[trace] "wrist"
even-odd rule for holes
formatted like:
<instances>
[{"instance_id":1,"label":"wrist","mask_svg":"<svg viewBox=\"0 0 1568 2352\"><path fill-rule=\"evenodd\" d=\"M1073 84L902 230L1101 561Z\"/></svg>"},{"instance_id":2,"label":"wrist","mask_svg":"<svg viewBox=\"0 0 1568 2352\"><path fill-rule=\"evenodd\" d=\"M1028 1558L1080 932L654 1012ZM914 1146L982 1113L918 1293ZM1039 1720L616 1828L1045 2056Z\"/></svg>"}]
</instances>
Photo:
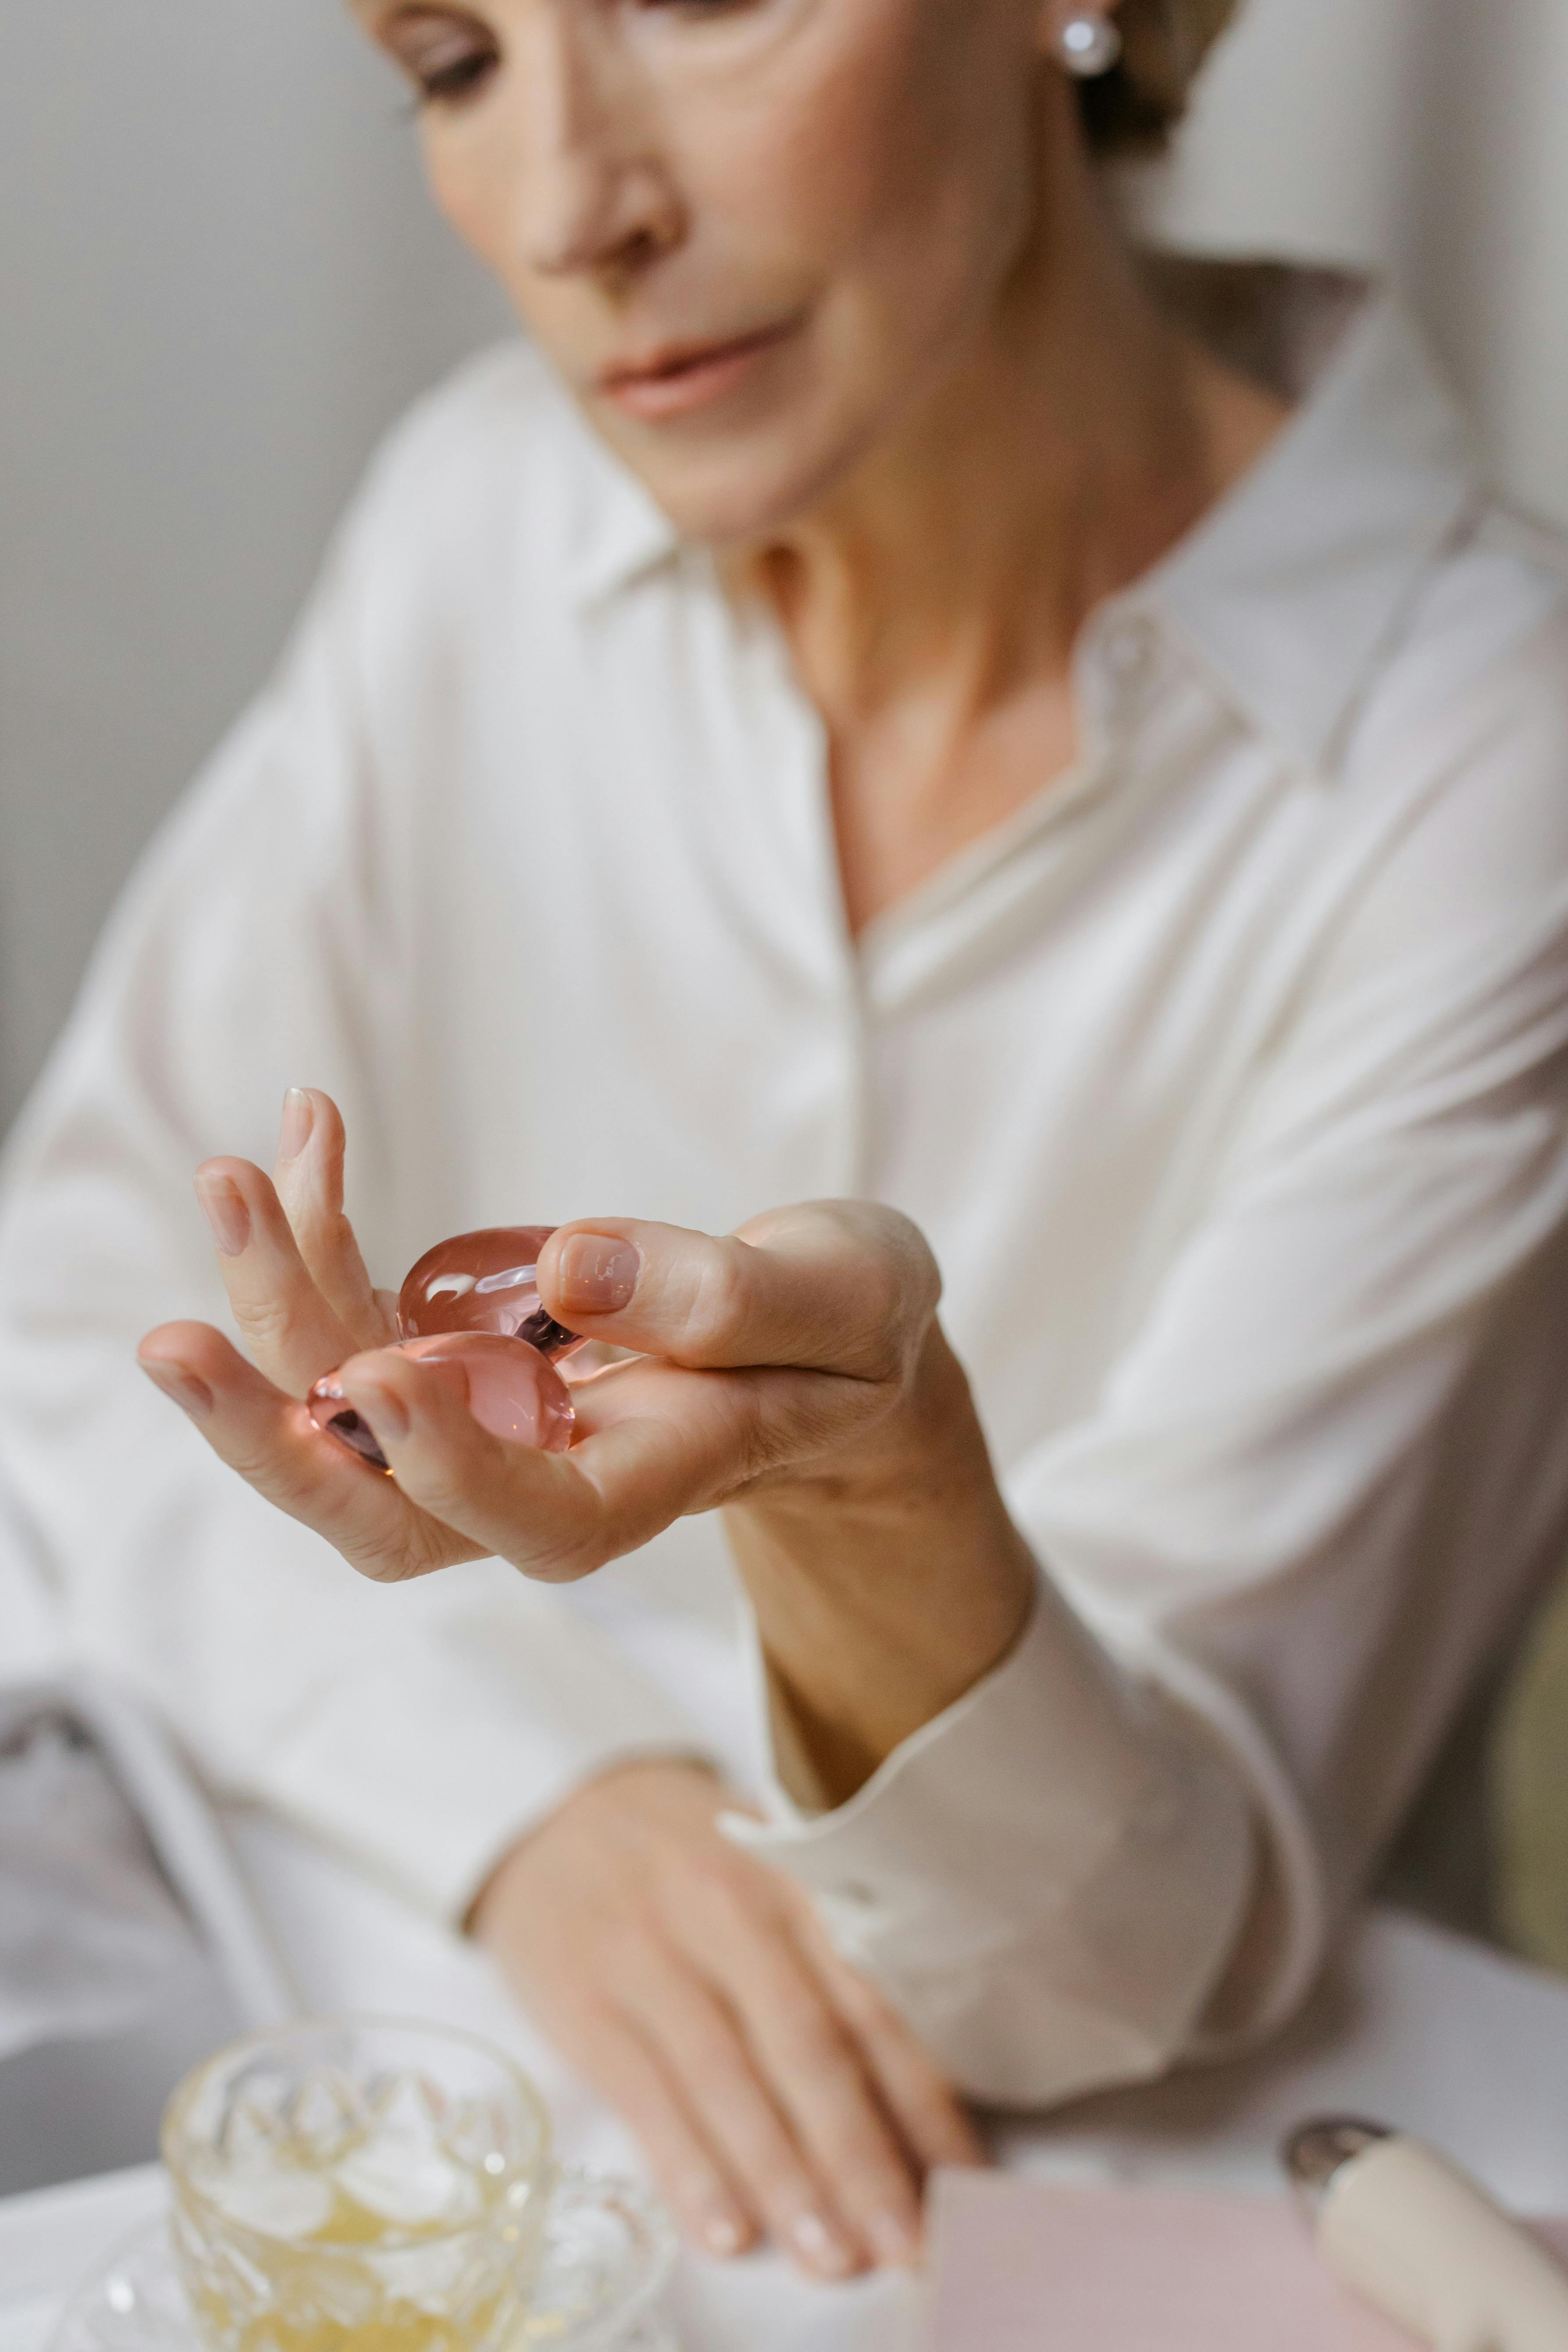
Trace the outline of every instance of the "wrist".
<instances>
[{"instance_id":1,"label":"wrist","mask_svg":"<svg viewBox=\"0 0 1568 2352\"><path fill-rule=\"evenodd\" d=\"M773 1484L726 1512L732 1549L750 1598L769 1675L818 1778L836 1803L853 1792L906 1738L948 1708L1010 1652L1027 1624L1039 1589L1037 1566L999 1492L964 1374L935 1328L904 1407L848 1457Z\"/></svg>"},{"instance_id":2,"label":"wrist","mask_svg":"<svg viewBox=\"0 0 1568 2352\"><path fill-rule=\"evenodd\" d=\"M797 1528L818 1518L841 1524L847 1517L876 1525L919 1521L934 1513L964 1513L995 1491L994 1475L966 1374L938 1324L932 1321L899 1402L879 1420L827 1453L813 1456L752 1486L728 1509L733 1517Z\"/></svg>"},{"instance_id":3,"label":"wrist","mask_svg":"<svg viewBox=\"0 0 1568 2352\"><path fill-rule=\"evenodd\" d=\"M481 1943L489 1942L510 1909L536 1848L557 1830L591 1811L606 1798L635 1803L641 1788L658 1790L673 1780L711 1789L715 1813L725 1802L725 1784L718 1768L699 1752L668 1751L621 1756L574 1783L550 1810L521 1831L498 1856L463 1916L463 1932Z\"/></svg>"}]
</instances>

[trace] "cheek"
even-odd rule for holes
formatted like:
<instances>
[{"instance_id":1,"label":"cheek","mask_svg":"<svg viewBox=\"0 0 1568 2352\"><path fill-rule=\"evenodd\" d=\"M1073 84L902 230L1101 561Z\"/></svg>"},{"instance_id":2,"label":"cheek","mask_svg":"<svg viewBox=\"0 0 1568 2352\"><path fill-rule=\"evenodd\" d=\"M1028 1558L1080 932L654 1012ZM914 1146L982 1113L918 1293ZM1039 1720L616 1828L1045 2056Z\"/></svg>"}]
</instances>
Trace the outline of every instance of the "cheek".
<instances>
[{"instance_id":1,"label":"cheek","mask_svg":"<svg viewBox=\"0 0 1568 2352\"><path fill-rule=\"evenodd\" d=\"M421 143L425 175L433 201L457 235L495 275L510 287L515 277L515 240L512 235L516 164L503 130L481 137L468 135L461 129L437 124L425 131Z\"/></svg>"},{"instance_id":2,"label":"cheek","mask_svg":"<svg viewBox=\"0 0 1568 2352\"><path fill-rule=\"evenodd\" d=\"M1034 198L1032 54L1012 30L1009 14L970 0L847 0L855 37L843 38L844 16L821 12L828 36L807 42L750 90L704 112L682 144L682 173L696 220L744 256L776 257L793 274L867 302L928 310L957 294L957 280L993 281L1023 236Z\"/></svg>"}]
</instances>

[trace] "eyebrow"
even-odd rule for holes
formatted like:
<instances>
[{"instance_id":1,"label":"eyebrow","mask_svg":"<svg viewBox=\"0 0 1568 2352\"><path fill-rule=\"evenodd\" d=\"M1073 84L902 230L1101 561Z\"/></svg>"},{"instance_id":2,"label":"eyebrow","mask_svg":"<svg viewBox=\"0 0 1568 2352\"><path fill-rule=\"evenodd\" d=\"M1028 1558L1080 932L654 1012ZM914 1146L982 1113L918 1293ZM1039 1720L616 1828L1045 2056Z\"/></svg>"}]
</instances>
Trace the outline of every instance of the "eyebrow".
<instances>
[{"instance_id":1,"label":"eyebrow","mask_svg":"<svg viewBox=\"0 0 1568 2352\"><path fill-rule=\"evenodd\" d=\"M374 32L382 33L401 19L447 13L441 0L347 0L351 13Z\"/></svg>"}]
</instances>

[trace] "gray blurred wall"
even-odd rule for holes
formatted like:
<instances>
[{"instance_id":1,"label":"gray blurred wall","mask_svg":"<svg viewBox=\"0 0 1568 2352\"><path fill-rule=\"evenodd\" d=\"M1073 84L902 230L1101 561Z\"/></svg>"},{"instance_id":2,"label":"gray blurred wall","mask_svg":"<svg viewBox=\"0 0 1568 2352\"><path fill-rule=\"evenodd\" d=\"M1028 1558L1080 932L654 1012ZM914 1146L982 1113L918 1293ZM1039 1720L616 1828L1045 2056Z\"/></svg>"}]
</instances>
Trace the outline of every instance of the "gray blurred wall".
<instances>
[{"instance_id":1,"label":"gray blurred wall","mask_svg":"<svg viewBox=\"0 0 1568 2352\"><path fill-rule=\"evenodd\" d=\"M402 86L353 30L339 0L0 0L0 1129L30 1082L67 1011L102 917L146 836L271 664L336 514L376 436L418 390L506 323L500 302L431 213L419 186Z\"/></svg>"},{"instance_id":2,"label":"gray blurred wall","mask_svg":"<svg viewBox=\"0 0 1568 2352\"><path fill-rule=\"evenodd\" d=\"M0 1127L22 1097L65 1013L101 917L149 831L269 665L339 506L375 436L412 394L500 325L500 308L423 205L398 86L349 30L337 0L0 0ZM1140 192L1152 215L1188 243L1363 260L1392 268L1411 290L1484 422L1501 475L1521 497L1568 520L1568 143L1555 132L1568 108L1568 0L1257 0L1216 63L1179 159Z\"/></svg>"}]
</instances>

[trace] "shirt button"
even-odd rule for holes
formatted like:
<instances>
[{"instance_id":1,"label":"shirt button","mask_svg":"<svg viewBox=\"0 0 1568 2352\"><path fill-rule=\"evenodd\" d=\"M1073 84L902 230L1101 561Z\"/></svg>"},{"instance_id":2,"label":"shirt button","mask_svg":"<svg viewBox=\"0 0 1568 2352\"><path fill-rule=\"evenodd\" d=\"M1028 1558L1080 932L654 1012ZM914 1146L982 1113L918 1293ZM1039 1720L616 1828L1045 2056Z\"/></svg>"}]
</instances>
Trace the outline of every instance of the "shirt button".
<instances>
[{"instance_id":1,"label":"shirt button","mask_svg":"<svg viewBox=\"0 0 1568 2352\"><path fill-rule=\"evenodd\" d=\"M1108 632L1105 642L1105 656L1108 668L1120 686L1132 687L1143 678L1152 666L1155 653L1155 634L1152 623L1144 616L1133 615L1118 622Z\"/></svg>"},{"instance_id":2,"label":"shirt button","mask_svg":"<svg viewBox=\"0 0 1568 2352\"><path fill-rule=\"evenodd\" d=\"M877 1901L875 1890L863 1881L845 1881L835 1886L833 1893L839 1901L857 1908L868 1908L874 1906Z\"/></svg>"}]
</instances>

